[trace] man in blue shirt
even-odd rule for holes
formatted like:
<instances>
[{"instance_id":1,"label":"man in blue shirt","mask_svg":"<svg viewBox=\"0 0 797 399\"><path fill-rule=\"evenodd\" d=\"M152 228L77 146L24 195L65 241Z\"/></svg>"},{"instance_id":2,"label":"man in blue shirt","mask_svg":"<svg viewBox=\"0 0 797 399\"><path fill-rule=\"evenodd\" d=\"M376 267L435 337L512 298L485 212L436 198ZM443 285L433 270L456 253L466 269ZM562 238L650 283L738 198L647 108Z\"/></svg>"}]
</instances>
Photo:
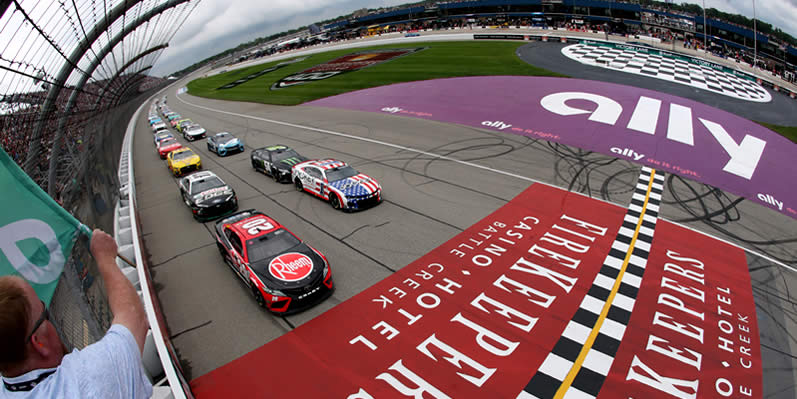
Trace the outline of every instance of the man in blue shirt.
<instances>
[{"instance_id":1,"label":"man in blue shirt","mask_svg":"<svg viewBox=\"0 0 797 399\"><path fill-rule=\"evenodd\" d=\"M100 230L94 230L90 247L104 281L110 307L114 316L111 328L101 340L83 349L66 353L65 348L49 318L48 311L33 289L23 278L8 276L0 277L0 372L2 379L0 386L0 399L11 398L149 398L152 394L152 386L143 370L141 358L148 326L143 306L134 288L115 264L117 246L113 238Z\"/></svg>"}]
</instances>

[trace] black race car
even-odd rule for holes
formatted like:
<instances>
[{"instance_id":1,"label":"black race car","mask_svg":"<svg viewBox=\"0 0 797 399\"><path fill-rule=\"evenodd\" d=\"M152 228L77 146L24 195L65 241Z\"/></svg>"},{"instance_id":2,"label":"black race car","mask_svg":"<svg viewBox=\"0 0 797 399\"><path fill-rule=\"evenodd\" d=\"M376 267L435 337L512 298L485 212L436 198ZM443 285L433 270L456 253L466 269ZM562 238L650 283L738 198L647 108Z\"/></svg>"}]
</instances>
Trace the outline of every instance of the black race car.
<instances>
[{"instance_id":1,"label":"black race car","mask_svg":"<svg viewBox=\"0 0 797 399\"><path fill-rule=\"evenodd\" d=\"M334 290L330 267L326 258L318 251L303 242L273 219L260 212L251 209L236 213L220 220L215 223L215 234L218 248L225 261L246 284L260 306L281 315L297 312L317 304L332 294Z\"/></svg>"},{"instance_id":2,"label":"black race car","mask_svg":"<svg viewBox=\"0 0 797 399\"><path fill-rule=\"evenodd\" d=\"M298 154L295 150L283 145L274 145L253 150L250 156L253 168L260 171L270 176L277 182L291 182L291 170L292 166L308 160L308 158Z\"/></svg>"},{"instance_id":3,"label":"black race car","mask_svg":"<svg viewBox=\"0 0 797 399\"><path fill-rule=\"evenodd\" d=\"M238 200L234 190L227 185L216 175L212 172L208 171L201 171L189 175L180 179L179 186L182 198L185 204L190 208L195 219L202 221L208 220L228 214L238 209Z\"/></svg>"}]
</instances>

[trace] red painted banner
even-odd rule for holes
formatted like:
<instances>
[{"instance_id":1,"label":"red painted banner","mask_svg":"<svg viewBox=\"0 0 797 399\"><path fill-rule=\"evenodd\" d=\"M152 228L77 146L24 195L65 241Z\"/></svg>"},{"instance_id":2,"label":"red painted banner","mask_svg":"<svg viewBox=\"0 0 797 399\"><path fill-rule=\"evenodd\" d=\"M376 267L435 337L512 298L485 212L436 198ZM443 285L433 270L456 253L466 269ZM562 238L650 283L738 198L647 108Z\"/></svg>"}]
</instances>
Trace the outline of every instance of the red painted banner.
<instances>
[{"instance_id":1,"label":"red painted banner","mask_svg":"<svg viewBox=\"0 0 797 399\"><path fill-rule=\"evenodd\" d=\"M762 370L759 335L749 273L744 252L740 249L667 222L659 221L656 226L653 245L637 301L621 346L599 398L636 397L657 397L662 396L680 398L762 397Z\"/></svg>"},{"instance_id":2,"label":"red painted banner","mask_svg":"<svg viewBox=\"0 0 797 399\"><path fill-rule=\"evenodd\" d=\"M536 183L506 205L446 243L363 292L274 341L191 382L195 397L249 397L259 392L272 396L362 398L417 397L433 398L516 397L556 343L593 282L607 254L625 215L625 209ZM749 277L743 252L687 230L662 222L657 227L648 265L629 326L599 397L640 397L667 392L677 397L716 397L730 387L735 397L752 390L754 396L761 396L761 368L757 329ZM696 379L696 393L688 390Z\"/></svg>"}]
</instances>

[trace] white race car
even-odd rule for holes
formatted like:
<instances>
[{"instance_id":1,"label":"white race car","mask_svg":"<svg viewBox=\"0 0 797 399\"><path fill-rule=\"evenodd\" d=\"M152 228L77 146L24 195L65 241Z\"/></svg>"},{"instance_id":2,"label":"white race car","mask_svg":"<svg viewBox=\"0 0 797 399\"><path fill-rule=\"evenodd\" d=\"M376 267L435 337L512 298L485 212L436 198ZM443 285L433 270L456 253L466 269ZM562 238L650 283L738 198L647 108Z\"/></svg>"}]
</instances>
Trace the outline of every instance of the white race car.
<instances>
[{"instance_id":1,"label":"white race car","mask_svg":"<svg viewBox=\"0 0 797 399\"><path fill-rule=\"evenodd\" d=\"M359 172L344 162L332 159L306 161L293 166L291 176L297 191L306 191L329 202L334 209L351 210L359 210L379 204L382 200L382 189L378 182L372 178Z\"/></svg>"}]
</instances>

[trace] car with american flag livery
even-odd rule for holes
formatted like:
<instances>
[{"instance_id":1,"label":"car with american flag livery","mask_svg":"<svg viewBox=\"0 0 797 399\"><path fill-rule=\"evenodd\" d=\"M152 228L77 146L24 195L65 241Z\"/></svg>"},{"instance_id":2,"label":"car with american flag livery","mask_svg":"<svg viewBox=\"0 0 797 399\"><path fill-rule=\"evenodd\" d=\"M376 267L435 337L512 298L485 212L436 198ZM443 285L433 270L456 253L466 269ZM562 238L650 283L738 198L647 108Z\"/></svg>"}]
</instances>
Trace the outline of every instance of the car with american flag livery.
<instances>
[{"instance_id":1,"label":"car with american flag livery","mask_svg":"<svg viewBox=\"0 0 797 399\"><path fill-rule=\"evenodd\" d=\"M378 205L382 200L382 188L376 180L358 171L344 162L332 159L306 161L292 166L292 179L297 191L305 191L329 202L334 209L345 210L359 210Z\"/></svg>"},{"instance_id":2,"label":"car with american flag livery","mask_svg":"<svg viewBox=\"0 0 797 399\"><path fill-rule=\"evenodd\" d=\"M284 315L304 310L322 301L333 293L334 287L329 262L323 254L304 242L274 219L253 209L249 209L231 215L215 222L215 237L218 249L224 260L245 283L259 305L276 314Z\"/></svg>"}]
</instances>

